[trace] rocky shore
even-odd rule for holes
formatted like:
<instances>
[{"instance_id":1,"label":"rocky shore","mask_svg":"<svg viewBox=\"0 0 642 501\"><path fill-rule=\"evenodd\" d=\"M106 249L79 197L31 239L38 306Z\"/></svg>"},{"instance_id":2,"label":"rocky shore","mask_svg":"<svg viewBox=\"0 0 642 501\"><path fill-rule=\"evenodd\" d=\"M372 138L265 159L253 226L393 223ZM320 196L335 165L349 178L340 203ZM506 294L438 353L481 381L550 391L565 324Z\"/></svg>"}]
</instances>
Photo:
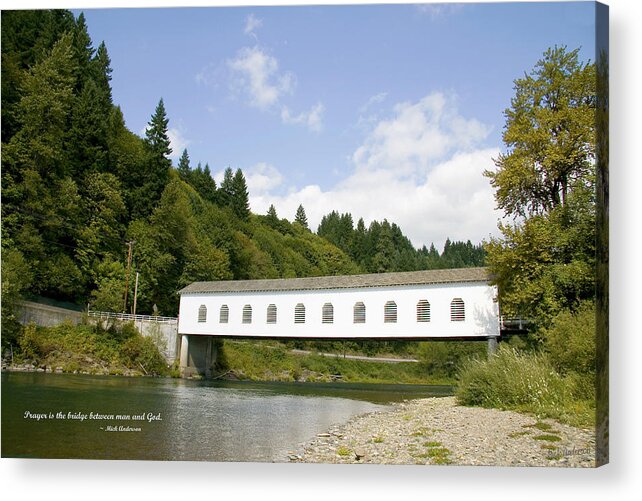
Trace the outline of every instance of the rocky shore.
<instances>
[{"instance_id":1,"label":"rocky shore","mask_svg":"<svg viewBox=\"0 0 642 501\"><path fill-rule=\"evenodd\" d=\"M61 365L38 364L30 361L18 364L13 364L3 361L1 370L4 372L35 372L44 373L94 375L115 375L131 377L142 376L146 374L141 370L132 369L125 367L108 367L90 359L82 364L77 363Z\"/></svg>"},{"instance_id":2,"label":"rocky shore","mask_svg":"<svg viewBox=\"0 0 642 501\"><path fill-rule=\"evenodd\" d=\"M289 454L288 460L296 462L325 463L441 464L511 466L590 467L595 465L595 437L593 431L575 428L549 420L540 420L517 412L459 406L453 397L413 400L395 405L391 410L357 416L345 425L333 427L304 446L302 452Z\"/></svg>"}]
</instances>

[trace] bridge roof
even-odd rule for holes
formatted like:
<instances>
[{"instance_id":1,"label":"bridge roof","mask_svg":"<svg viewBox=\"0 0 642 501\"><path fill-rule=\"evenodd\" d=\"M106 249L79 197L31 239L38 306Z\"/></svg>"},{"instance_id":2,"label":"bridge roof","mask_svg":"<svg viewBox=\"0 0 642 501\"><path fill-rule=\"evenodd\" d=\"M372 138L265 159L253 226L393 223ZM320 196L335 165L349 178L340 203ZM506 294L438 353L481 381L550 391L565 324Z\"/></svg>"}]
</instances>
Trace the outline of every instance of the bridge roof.
<instances>
[{"instance_id":1,"label":"bridge roof","mask_svg":"<svg viewBox=\"0 0 642 501\"><path fill-rule=\"evenodd\" d=\"M489 274L487 268L479 267L473 268L430 270L373 274L330 276L297 278L225 281L195 282L180 290L178 294L205 293L230 293L280 291L337 289L436 284L444 283L489 282Z\"/></svg>"}]
</instances>

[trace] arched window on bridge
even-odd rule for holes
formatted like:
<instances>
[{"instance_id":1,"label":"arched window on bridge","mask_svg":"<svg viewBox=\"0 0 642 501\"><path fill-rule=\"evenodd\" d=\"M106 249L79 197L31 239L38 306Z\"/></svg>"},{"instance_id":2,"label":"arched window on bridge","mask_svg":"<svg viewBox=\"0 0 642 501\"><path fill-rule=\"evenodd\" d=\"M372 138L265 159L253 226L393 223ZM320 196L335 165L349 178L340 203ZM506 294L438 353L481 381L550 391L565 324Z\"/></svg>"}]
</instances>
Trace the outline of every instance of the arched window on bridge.
<instances>
[{"instance_id":1,"label":"arched window on bridge","mask_svg":"<svg viewBox=\"0 0 642 501\"><path fill-rule=\"evenodd\" d=\"M430 322L430 303L426 300L420 300L417 304L417 322Z\"/></svg>"},{"instance_id":2,"label":"arched window on bridge","mask_svg":"<svg viewBox=\"0 0 642 501\"><path fill-rule=\"evenodd\" d=\"M270 304L267 308L267 324L276 324L277 320L277 309L276 305L272 304Z\"/></svg>"},{"instance_id":3,"label":"arched window on bridge","mask_svg":"<svg viewBox=\"0 0 642 501\"><path fill-rule=\"evenodd\" d=\"M245 324L251 324L252 322L252 309L251 305L245 305L243 308L242 319L242 323Z\"/></svg>"},{"instance_id":4,"label":"arched window on bridge","mask_svg":"<svg viewBox=\"0 0 642 501\"><path fill-rule=\"evenodd\" d=\"M200 305L198 312L198 323L202 323L206 322L207 314L207 307L204 305Z\"/></svg>"},{"instance_id":5,"label":"arched window on bridge","mask_svg":"<svg viewBox=\"0 0 642 501\"><path fill-rule=\"evenodd\" d=\"M465 321L465 306L464 301L460 298L454 298L451 302L451 321Z\"/></svg>"},{"instance_id":6,"label":"arched window on bridge","mask_svg":"<svg viewBox=\"0 0 642 501\"><path fill-rule=\"evenodd\" d=\"M353 323L357 324L358 323L365 323L366 319L366 308L364 302L358 302L354 304L353 313Z\"/></svg>"},{"instance_id":7,"label":"arched window on bridge","mask_svg":"<svg viewBox=\"0 0 642 501\"><path fill-rule=\"evenodd\" d=\"M228 323L229 317L229 307L226 305L221 305L220 310L219 323Z\"/></svg>"},{"instance_id":8,"label":"arched window on bridge","mask_svg":"<svg viewBox=\"0 0 642 501\"><path fill-rule=\"evenodd\" d=\"M294 320L295 324L300 324L305 323L305 307L302 303L298 303L295 308Z\"/></svg>"},{"instance_id":9,"label":"arched window on bridge","mask_svg":"<svg viewBox=\"0 0 642 501\"><path fill-rule=\"evenodd\" d=\"M330 324L333 323L333 305L330 303L325 303L322 308L322 323L326 324Z\"/></svg>"},{"instance_id":10,"label":"arched window on bridge","mask_svg":"<svg viewBox=\"0 0 642 501\"><path fill-rule=\"evenodd\" d=\"M387 301L384 307L384 323L397 323L397 306L396 302L392 301Z\"/></svg>"}]
</instances>

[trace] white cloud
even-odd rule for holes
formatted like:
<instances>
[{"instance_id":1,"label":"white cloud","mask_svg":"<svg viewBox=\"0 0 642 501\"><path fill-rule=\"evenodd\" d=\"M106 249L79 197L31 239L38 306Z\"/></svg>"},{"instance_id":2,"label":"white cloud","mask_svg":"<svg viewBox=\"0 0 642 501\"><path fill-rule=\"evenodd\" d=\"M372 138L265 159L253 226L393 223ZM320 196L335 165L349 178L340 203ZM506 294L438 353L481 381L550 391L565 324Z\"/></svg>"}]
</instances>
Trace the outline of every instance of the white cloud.
<instances>
[{"instance_id":1,"label":"white cloud","mask_svg":"<svg viewBox=\"0 0 642 501\"><path fill-rule=\"evenodd\" d=\"M492 158L498 154L499 150L489 149L455 155L452 159L437 165L423 183L417 184L408 179L400 178L388 170L379 170L363 175L353 175L329 190L324 191L317 185L309 185L281 196L275 196L265 192L255 195L250 189L250 201L253 211L265 214L270 204L274 204L280 216L292 219L299 204L303 204L312 229L316 229L322 217L332 210L351 213L356 220L362 216L367 226L371 221L387 219L399 225L416 247L433 243L441 249L446 238L478 242L496 232L497 217L492 190L482 171L493 166Z\"/></svg>"},{"instance_id":2,"label":"white cloud","mask_svg":"<svg viewBox=\"0 0 642 501\"><path fill-rule=\"evenodd\" d=\"M433 3L431 4L420 4L416 6L420 13L429 15L433 21L439 18L454 14L461 10L464 4L453 4Z\"/></svg>"},{"instance_id":3,"label":"white cloud","mask_svg":"<svg viewBox=\"0 0 642 501\"><path fill-rule=\"evenodd\" d=\"M251 48L245 47L239 50L235 58L227 62L228 67L232 72L232 82L233 88L246 94L249 99L249 104L262 110L266 110L276 104L284 94L291 93L296 84L294 75L290 72L280 73L277 59L266 53L261 47L256 46Z\"/></svg>"},{"instance_id":4,"label":"white cloud","mask_svg":"<svg viewBox=\"0 0 642 501\"><path fill-rule=\"evenodd\" d=\"M280 186L283 181L283 177L279 171L273 165L261 162L243 171L245 177L249 192L259 196L269 192Z\"/></svg>"},{"instance_id":5,"label":"white cloud","mask_svg":"<svg viewBox=\"0 0 642 501\"><path fill-rule=\"evenodd\" d=\"M255 30L261 27L263 23L261 19L256 17L252 12L246 19L246 25L245 23L244 33L247 35L255 35Z\"/></svg>"},{"instance_id":6,"label":"white cloud","mask_svg":"<svg viewBox=\"0 0 642 501\"><path fill-rule=\"evenodd\" d=\"M406 102L395 105L393 118L379 122L359 148L354 153L352 159L359 170L393 169L396 173L403 176L424 174L432 164L457 150L468 150L486 138L491 129L474 119L465 119L457 113L454 97L449 98L440 93L431 93L415 103Z\"/></svg>"},{"instance_id":7,"label":"white cloud","mask_svg":"<svg viewBox=\"0 0 642 501\"><path fill-rule=\"evenodd\" d=\"M170 146L172 149L172 153L170 154L170 158L177 160L181 155L184 149L189 145L191 141L185 137L184 132L181 128L171 128L167 130L167 134L170 140Z\"/></svg>"},{"instance_id":8,"label":"white cloud","mask_svg":"<svg viewBox=\"0 0 642 501\"><path fill-rule=\"evenodd\" d=\"M364 113L371 107L375 105L383 102L387 96L388 92L382 92L377 94L370 97L366 102L366 103L359 108L359 113Z\"/></svg>"},{"instance_id":9,"label":"white cloud","mask_svg":"<svg viewBox=\"0 0 642 501\"><path fill-rule=\"evenodd\" d=\"M322 128L322 120L324 111L324 107L322 103L317 103L307 112L302 112L297 115L292 115L288 107L284 106L281 111L281 118L283 123L287 124L306 125L311 131L319 132Z\"/></svg>"},{"instance_id":10,"label":"white cloud","mask_svg":"<svg viewBox=\"0 0 642 501\"><path fill-rule=\"evenodd\" d=\"M367 225L373 220L387 219L398 224L416 246L435 244L440 248L446 239L479 241L497 232L496 222L500 215L495 209L493 190L482 172L493 167L493 160L499 153L498 148L483 148L479 146L487 136L489 129L476 120L466 119L458 114L454 99L435 92L414 103L399 103L393 109L393 116L376 124L352 156L354 171L332 188L324 191L317 185L309 185L299 189L293 188L285 195L274 195L268 187L255 194L250 189L250 204L256 213L265 213L270 204L274 204L280 216L292 219L299 204L304 205L311 229L316 229L323 215L332 210L351 213L356 220L362 216Z\"/></svg>"},{"instance_id":11,"label":"white cloud","mask_svg":"<svg viewBox=\"0 0 642 501\"><path fill-rule=\"evenodd\" d=\"M284 96L292 93L296 85L296 76L291 72L280 72L278 60L259 46L241 48L237 53L235 58L227 61L227 65L231 73L231 83L232 89L245 95L248 99L248 104L263 111L271 111L280 104ZM322 103L318 102L307 111L293 113L288 106L282 105L280 115L282 123L293 125L302 125L313 131L318 132L322 129L322 120L325 109ZM205 81L207 77L203 76L200 80ZM246 24L251 25L249 17Z\"/></svg>"},{"instance_id":12,"label":"white cloud","mask_svg":"<svg viewBox=\"0 0 642 501\"><path fill-rule=\"evenodd\" d=\"M202 67L200 71L194 77L197 84L215 88L218 87L218 83L223 79L224 72L223 68L219 65L212 63L208 63Z\"/></svg>"}]
</instances>

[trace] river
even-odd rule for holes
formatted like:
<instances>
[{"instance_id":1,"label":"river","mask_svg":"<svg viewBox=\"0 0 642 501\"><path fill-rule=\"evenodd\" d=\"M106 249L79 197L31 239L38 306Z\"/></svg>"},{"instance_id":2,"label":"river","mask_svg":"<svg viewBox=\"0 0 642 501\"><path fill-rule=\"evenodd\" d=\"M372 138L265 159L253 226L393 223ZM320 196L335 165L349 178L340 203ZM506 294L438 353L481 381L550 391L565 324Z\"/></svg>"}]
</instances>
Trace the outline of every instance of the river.
<instances>
[{"instance_id":1,"label":"river","mask_svg":"<svg viewBox=\"0 0 642 501\"><path fill-rule=\"evenodd\" d=\"M333 424L345 422L355 415L386 409L392 403L408 399L453 394L450 386L290 383L268 383L183 380L179 379L2 372L2 457L234 461L286 461L288 453L300 450L303 444Z\"/></svg>"}]
</instances>

